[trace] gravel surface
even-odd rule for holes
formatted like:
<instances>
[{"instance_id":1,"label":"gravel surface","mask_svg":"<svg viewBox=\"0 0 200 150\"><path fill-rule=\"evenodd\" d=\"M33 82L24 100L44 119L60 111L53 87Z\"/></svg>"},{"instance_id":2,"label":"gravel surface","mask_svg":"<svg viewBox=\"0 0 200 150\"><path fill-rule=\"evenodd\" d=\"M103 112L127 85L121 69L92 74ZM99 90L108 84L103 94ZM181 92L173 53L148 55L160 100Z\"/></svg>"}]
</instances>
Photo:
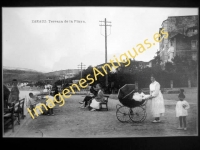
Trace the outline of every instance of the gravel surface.
<instances>
[{"instance_id":1,"label":"gravel surface","mask_svg":"<svg viewBox=\"0 0 200 150\"><path fill-rule=\"evenodd\" d=\"M148 101L146 110L147 114L147 117L145 121L141 123L131 123L133 122L126 123L122 123L117 120L116 115L116 105L121 103L118 100L109 98L108 106L110 111L96 111L92 112L86 109L79 108L80 104L78 102L82 100L84 97L80 95L74 95L70 98L66 99L65 106L59 107L57 103L54 109L54 116L41 115L36 119L29 119L27 123L20 129L18 133L15 133L15 137L68 137L72 138L111 137L152 137L175 136L197 136L197 122L197 108L196 101L192 102L191 107L188 112L189 116L187 117L188 127L188 131L181 130L177 130L178 124L178 120L175 116L175 108L176 100L165 100L165 105L166 111L165 115L161 119L161 123L152 123L153 119L151 115L151 101Z\"/></svg>"}]
</instances>

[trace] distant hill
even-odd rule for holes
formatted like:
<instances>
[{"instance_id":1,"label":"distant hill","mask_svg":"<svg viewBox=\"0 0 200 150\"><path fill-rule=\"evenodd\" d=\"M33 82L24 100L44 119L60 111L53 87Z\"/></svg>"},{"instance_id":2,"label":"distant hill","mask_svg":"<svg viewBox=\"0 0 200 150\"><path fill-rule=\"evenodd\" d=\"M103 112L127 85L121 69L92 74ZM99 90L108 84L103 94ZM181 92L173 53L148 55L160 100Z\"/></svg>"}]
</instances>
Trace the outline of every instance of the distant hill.
<instances>
[{"instance_id":1,"label":"distant hill","mask_svg":"<svg viewBox=\"0 0 200 150\"><path fill-rule=\"evenodd\" d=\"M25 68L13 67L3 66L3 69L6 70L14 70L23 71L36 72L41 73L43 72L39 72L35 70Z\"/></svg>"},{"instance_id":2,"label":"distant hill","mask_svg":"<svg viewBox=\"0 0 200 150\"><path fill-rule=\"evenodd\" d=\"M58 80L60 75L66 74L72 72L76 73L80 71L77 69L72 69L56 71L47 73L38 72L38 71L30 69L22 68L6 67L4 65L3 70L3 83L9 83L13 80L11 79L16 79L20 82L24 81L25 80L32 81L34 82L48 78L53 78L54 80Z\"/></svg>"},{"instance_id":3,"label":"distant hill","mask_svg":"<svg viewBox=\"0 0 200 150\"><path fill-rule=\"evenodd\" d=\"M36 81L41 78L45 78L45 75L44 77L43 73L33 70L29 69L21 68L15 68L7 67L3 67L3 83L8 83L12 81L12 79L18 79L18 81L22 82L20 81L27 80Z\"/></svg>"}]
</instances>

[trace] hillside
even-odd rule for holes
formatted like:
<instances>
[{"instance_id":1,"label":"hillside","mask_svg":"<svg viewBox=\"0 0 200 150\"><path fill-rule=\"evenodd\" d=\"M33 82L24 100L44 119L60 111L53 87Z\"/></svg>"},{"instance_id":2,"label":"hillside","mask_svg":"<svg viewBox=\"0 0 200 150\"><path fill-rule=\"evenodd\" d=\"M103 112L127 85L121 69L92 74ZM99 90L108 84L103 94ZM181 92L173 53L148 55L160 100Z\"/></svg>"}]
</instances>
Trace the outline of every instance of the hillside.
<instances>
[{"instance_id":1,"label":"hillside","mask_svg":"<svg viewBox=\"0 0 200 150\"><path fill-rule=\"evenodd\" d=\"M7 66L3 66L3 69L6 70L13 70L24 71L35 72L42 73L35 70L26 68L12 67Z\"/></svg>"},{"instance_id":2,"label":"hillside","mask_svg":"<svg viewBox=\"0 0 200 150\"><path fill-rule=\"evenodd\" d=\"M11 79L18 79L19 82L21 82L25 80L32 81L34 82L48 78L53 78L54 80L58 80L60 75L66 74L72 72L69 70L63 70L57 71L46 73L39 72L34 70L23 68L4 67L3 68L3 83L9 83L13 80ZM73 72L78 72L78 69L74 69Z\"/></svg>"},{"instance_id":3,"label":"hillside","mask_svg":"<svg viewBox=\"0 0 200 150\"><path fill-rule=\"evenodd\" d=\"M6 83L11 82L14 78L21 82L21 81L25 80L38 81L36 80L41 79L45 77L43 74L43 73L32 70L28 70L22 69L24 70L18 69L11 69L3 68L3 82Z\"/></svg>"}]
</instances>

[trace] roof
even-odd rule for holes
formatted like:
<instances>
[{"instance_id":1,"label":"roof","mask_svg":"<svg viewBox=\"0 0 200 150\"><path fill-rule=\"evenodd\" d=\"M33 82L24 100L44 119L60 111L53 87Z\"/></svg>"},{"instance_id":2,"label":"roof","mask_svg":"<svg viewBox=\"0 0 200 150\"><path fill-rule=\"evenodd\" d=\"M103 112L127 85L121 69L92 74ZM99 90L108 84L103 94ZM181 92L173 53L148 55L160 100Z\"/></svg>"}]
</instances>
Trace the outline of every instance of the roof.
<instances>
[{"instance_id":1,"label":"roof","mask_svg":"<svg viewBox=\"0 0 200 150\"><path fill-rule=\"evenodd\" d=\"M148 62L151 62L155 59L152 59Z\"/></svg>"},{"instance_id":2,"label":"roof","mask_svg":"<svg viewBox=\"0 0 200 150\"><path fill-rule=\"evenodd\" d=\"M176 37L177 35L186 36L184 34L177 32L169 32L169 37L168 38L170 39Z\"/></svg>"},{"instance_id":3,"label":"roof","mask_svg":"<svg viewBox=\"0 0 200 150\"><path fill-rule=\"evenodd\" d=\"M137 61L135 62L144 63L148 63L150 62L141 61Z\"/></svg>"},{"instance_id":4,"label":"roof","mask_svg":"<svg viewBox=\"0 0 200 150\"><path fill-rule=\"evenodd\" d=\"M167 38L171 38L178 34L177 32L169 32L168 35L169 33L169 37Z\"/></svg>"},{"instance_id":5,"label":"roof","mask_svg":"<svg viewBox=\"0 0 200 150\"><path fill-rule=\"evenodd\" d=\"M162 27L162 25L166 20L167 22L167 19L163 21L161 25Z\"/></svg>"},{"instance_id":6,"label":"roof","mask_svg":"<svg viewBox=\"0 0 200 150\"><path fill-rule=\"evenodd\" d=\"M113 65L109 62L105 63L102 64L96 66L99 67L100 67L106 64L108 64ZM118 63L117 62L113 62L113 64L118 65ZM122 64L122 62L119 63Z\"/></svg>"},{"instance_id":7,"label":"roof","mask_svg":"<svg viewBox=\"0 0 200 150\"><path fill-rule=\"evenodd\" d=\"M168 16L168 18L175 17L188 17L197 16L199 15L188 15L186 16Z\"/></svg>"}]
</instances>

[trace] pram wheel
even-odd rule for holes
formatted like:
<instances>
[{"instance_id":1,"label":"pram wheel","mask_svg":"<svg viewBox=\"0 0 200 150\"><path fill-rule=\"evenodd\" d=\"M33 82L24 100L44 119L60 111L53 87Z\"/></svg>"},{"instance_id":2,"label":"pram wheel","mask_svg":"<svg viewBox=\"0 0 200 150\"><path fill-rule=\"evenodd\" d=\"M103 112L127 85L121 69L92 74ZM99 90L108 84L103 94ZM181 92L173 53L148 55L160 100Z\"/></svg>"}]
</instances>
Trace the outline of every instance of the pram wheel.
<instances>
[{"instance_id":1,"label":"pram wheel","mask_svg":"<svg viewBox=\"0 0 200 150\"><path fill-rule=\"evenodd\" d=\"M143 118L140 122L143 122L146 118L147 114L145 110L145 114Z\"/></svg>"},{"instance_id":2,"label":"pram wheel","mask_svg":"<svg viewBox=\"0 0 200 150\"><path fill-rule=\"evenodd\" d=\"M145 109L144 109L141 107L133 107L135 108L130 108L129 116L132 121L135 122L141 122L145 120L146 118L146 113Z\"/></svg>"},{"instance_id":3,"label":"pram wheel","mask_svg":"<svg viewBox=\"0 0 200 150\"><path fill-rule=\"evenodd\" d=\"M129 121L130 119L129 115L130 109L130 108L123 106L122 106L118 108L116 112L117 119L121 122L123 122L124 123Z\"/></svg>"},{"instance_id":4,"label":"pram wheel","mask_svg":"<svg viewBox=\"0 0 200 150\"><path fill-rule=\"evenodd\" d=\"M123 105L117 104L116 106L116 110L117 109Z\"/></svg>"}]
</instances>

